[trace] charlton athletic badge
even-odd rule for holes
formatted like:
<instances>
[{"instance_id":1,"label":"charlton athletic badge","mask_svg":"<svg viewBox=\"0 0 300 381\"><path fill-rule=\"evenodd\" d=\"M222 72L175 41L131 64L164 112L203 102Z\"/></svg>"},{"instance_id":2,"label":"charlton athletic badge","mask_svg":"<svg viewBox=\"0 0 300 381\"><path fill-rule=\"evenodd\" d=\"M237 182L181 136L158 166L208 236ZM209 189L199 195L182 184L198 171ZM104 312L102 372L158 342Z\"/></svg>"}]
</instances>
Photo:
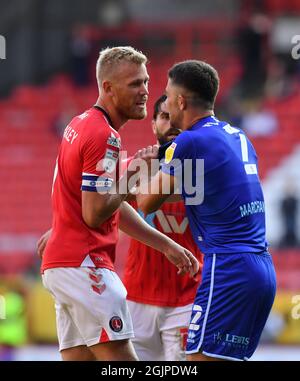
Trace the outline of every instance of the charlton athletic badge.
<instances>
[{"instance_id":1,"label":"charlton athletic badge","mask_svg":"<svg viewBox=\"0 0 300 381\"><path fill-rule=\"evenodd\" d=\"M123 327L123 323L120 317L116 316L113 316L110 320L109 324L111 329L115 332L119 332L121 331Z\"/></svg>"}]
</instances>

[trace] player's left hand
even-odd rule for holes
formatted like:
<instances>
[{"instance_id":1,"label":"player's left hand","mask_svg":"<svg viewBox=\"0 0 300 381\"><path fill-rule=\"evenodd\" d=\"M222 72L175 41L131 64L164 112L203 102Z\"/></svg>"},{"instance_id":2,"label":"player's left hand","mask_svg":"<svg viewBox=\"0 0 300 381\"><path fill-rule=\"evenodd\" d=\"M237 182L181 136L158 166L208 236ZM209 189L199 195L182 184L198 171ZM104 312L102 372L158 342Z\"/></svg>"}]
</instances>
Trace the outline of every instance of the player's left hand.
<instances>
[{"instance_id":1,"label":"player's left hand","mask_svg":"<svg viewBox=\"0 0 300 381\"><path fill-rule=\"evenodd\" d=\"M40 238L37 243L37 254L38 254L40 258L42 258L46 245L51 235L52 231L52 229L49 229L48 231L43 234Z\"/></svg>"},{"instance_id":2,"label":"player's left hand","mask_svg":"<svg viewBox=\"0 0 300 381\"><path fill-rule=\"evenodd\" d=\"M151 160L152 159L157 159L158 157L159 147L158 145L154 145L152 146L150 145L146 148L144 148L137 151L132 160L139 159L143 160L147 162Z\"/></svg>"},{"instance_id":3,"label":"player's left hand","mask_svg":"<svg viewBox=\"0 0 300 381\"><path fill-rule=\"evenodd\" d=\"M163 251L169 261L173 263L178 269L178 274L181 275L188 273L191 278L195 276L199 270L199 262L190 251L175 242L171 240L171 241L167 247Z\"/></svg>"}]
</instances>

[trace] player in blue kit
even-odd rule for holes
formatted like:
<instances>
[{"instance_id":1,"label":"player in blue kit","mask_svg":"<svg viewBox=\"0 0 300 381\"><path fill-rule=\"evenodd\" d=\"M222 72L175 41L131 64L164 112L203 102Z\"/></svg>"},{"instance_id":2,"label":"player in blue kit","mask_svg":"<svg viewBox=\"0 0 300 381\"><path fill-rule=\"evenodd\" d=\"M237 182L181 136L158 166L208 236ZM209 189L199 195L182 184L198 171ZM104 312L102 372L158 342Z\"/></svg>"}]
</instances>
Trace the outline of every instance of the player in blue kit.
<instances>
[{"instance_id":1,"label":"player in blue kit","mask_svg":"<svg viewBox=\"0 0 300 381\"><path fill-rule=\"evenodd\" d=\"M155 211L173 193L179 189L186 205L186 210L194 240L204 254L203 278L195 299L189 327L187 349L188 359L205 361L221 359L234 360L246 360L254 353L274 300L276 289L275 273L271 257L267 250L265 235L265 208L263 194L258 174L256 153L251 143L242 131L216 119L213 111L215 98L219 88L219 79L216 70L205 62L190 60L174 65L169 71L169 76L166 92L167 97L166 104L172 127L184 130L166 150L164 162L161 169L152 180L152 193L145 196L140 206L145 214Z\"/></svg>"}]
</instances>

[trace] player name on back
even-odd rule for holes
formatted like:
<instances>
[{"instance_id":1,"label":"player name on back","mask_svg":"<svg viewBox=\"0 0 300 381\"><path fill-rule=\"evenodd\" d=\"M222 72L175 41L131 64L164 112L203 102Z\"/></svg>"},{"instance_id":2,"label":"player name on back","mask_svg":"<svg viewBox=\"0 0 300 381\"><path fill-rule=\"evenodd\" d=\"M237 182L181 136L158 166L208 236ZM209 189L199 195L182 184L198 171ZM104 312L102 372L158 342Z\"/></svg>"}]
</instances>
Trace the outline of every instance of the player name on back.
<instances>
[{"instance_id":1,"label":"player name on back","mask_svg":"<svg viewBox=\"0 0 300 381\"><path fill-rule=\"evenodd\" d=\"M253 201L253 202L241 205L240 207L241 217L243 217L258 213L264 213L265 211L265 206L264 201Z\"/></svg>"},{"instance_id":2,"label":"player name on back","mask_svg":"<svg viewBox=\"0 0 300 381\"><path fill-rule=\"evenodd\" d=\"M68 125L65 129L63 136L65 140L67 140L71 145L74 141L78 136L78 134L73 128Z\"/></svg>"}]
</instances>

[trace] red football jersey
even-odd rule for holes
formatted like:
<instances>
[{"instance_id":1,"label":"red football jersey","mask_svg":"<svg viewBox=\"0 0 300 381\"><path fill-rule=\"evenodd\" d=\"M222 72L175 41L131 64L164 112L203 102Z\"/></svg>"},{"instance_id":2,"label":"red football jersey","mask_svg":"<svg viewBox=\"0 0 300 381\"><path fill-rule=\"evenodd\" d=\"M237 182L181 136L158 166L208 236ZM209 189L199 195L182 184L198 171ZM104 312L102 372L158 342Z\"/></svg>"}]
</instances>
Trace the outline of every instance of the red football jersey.
<instances>
[{"instance_id":1,"label":"red football jersey","mask_svg":"<svg viewBox=\"0 0 300 381\"><path fill-rule=\"evenodd\" d=\"M200 263L200 270L196 277L192 279L187 275L182 276L177 274L177 267L171 264L163 254L137 241L132 239L130 245L126 262L123 281L127 289L128 293L127 299L141 303L167 307L174 307L186 305L193 302L200 280L203 260L202 255L193 240L186 215L183 201L172 203L164 203L160 209L154 213L147 216L146 220L149 224L192 252L196 256ZM137 210L137 202L129 203Z\"/></svg>"},{"instance_id":2,"label":"red football jersey","mask_svg":"<svg viewBox=\"0 0 300 381\"><path fill-rule=\"evenodd\" d=\"M97 229L93 229L86 225L82 216L82 191L103 192L109 190L113 182L113 177L118 171L118 160L121 143L119 134L111 127L108 115L100 108L96 106L73 119L65 129L58 157L54 175L52 195L53 220L52 227L52 233L45 250L42 262L42 271L55 267L78 267L82 266L99 267L114 269L115 250L118 237L118 222L119 215L117 211Z\"/></svg>"}]
</instances>

